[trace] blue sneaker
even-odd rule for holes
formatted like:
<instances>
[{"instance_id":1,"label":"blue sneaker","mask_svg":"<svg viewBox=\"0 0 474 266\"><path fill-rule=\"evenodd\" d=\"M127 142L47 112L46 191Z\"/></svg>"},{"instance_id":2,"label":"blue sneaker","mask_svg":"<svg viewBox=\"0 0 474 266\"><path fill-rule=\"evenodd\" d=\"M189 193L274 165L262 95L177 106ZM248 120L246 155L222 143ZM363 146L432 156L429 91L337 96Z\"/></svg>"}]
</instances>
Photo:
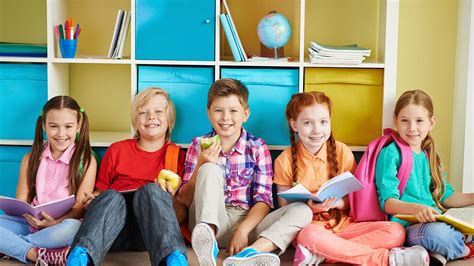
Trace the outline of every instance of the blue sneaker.
<instances>
[{"instance_id":1,"label":"blue sneaker","mask_svg":"<svg viewBox=\"0 0 474 266\"><path fill-rule=\"evenodd\" d=\"M216 266L216 259L219 251L216 239L213 231L209 225L205 223L198 223L195 227L192 233L192 242L191 240L192 247L197 257L200 266Z\"/></svg>"},{"instance_id":2,"label":"blue sneaker","mask_svg":"<svg viewBox=\"0 0 474 266\"><path fill-rule=\"evenodd\" d=\"M188 266L188 262L186 256L178 250L176 250L170 254L166 257L166 265L169 266Z\"/></svg>"},{"instance_id":3,"label":"blue sneaker","mask_svg":"<svg viewBox=\"0 0 474 266\"><path fill-rule=\"evenodd\" d=\"M89 261L88 253L88 249L78 246L76 246L69 254L66 261L66 265L71 266L87 266Z\"/></svg>"},{"instance_id":4,"label":"blue sneaker","mask_svg":"<svg viewBox=\"0 0 474 266\"><path fill-rule=\"evenodd\" d=\"M224 266L244 265L247 266L255 265L270 266L276 266L280 265L280 261L279 257L275 254L267 252L258 252L252 248L247 248L236 254L225 259L223 263Z\"/></svg>"}]
</instances>

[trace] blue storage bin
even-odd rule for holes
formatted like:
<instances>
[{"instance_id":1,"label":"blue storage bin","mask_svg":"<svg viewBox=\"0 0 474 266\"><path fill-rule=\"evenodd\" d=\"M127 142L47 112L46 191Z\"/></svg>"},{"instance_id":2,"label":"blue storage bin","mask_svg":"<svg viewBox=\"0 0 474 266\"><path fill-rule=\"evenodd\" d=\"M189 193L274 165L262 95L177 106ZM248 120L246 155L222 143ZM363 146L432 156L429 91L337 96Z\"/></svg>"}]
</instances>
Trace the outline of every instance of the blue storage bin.
<instances>
[{"instance_id":1,"label":"blue storage bin","mask_svg":"<svg viewBox=\"0 0 474 266\"><path fill-rule=\"evenodd\" d=\"M172 136L173 142L186 144L190 143L193 137L199 136L209 132L212 128L208 120L206 108L207 102L207 93L214 80L214 71L213 67L173 67L151 66L138 66L138 90L139 92L146 88L151 86L163 88L168 92L176 108L176 121Z\"/></svg>"},{"instance_id":2,"label":"blue storage bin","mask_svg":"<svg viewBox=\"0 0 474 266\"><path fill-rule=\"evenodd\" d=\"M0 146L0 196L16 197L16 189L18 181L20 166L23 156L31 150L31 147L27 146Z\"/></svg>"},{"instance_id":3,"label":"blue storage bin","mask_svg":"<svg viewBox=\"0 0 474 266\"><path fill-rule=\"evenodd\" d=\"M299 73L298 69L280 69L258 68L221 68L221 78L233 78L239 80L246 85L249 91L249 105L251 114L248 121L244 124L244 128L256 136L264 139L268 145L289 145L289 133L285 113L285 109L288 102L293 94L298 92L298 83Z\"/></svg>"},{"instance_id":4,"label":"blue storage bin","mask_svg":"<svg viewBox=\"0 0 474 266\"><path fill-rule=\"evenodd\" d=\"M136 59L157 60L213 61L215 56L215 0L136 0Z\"/></svg>"},{"instance_id":5,"label":"blue storage bin","mask_svg":"<svg viewBox=\"0 0 474 266\"><path fill-rule=\"evenodd\" d=\"M47 100L47 68L46 64L0 64L0 113L2 117L0 120L0 139L33 139L36 121L42 109L42 107Z\"/></svg>"}]
</instances>

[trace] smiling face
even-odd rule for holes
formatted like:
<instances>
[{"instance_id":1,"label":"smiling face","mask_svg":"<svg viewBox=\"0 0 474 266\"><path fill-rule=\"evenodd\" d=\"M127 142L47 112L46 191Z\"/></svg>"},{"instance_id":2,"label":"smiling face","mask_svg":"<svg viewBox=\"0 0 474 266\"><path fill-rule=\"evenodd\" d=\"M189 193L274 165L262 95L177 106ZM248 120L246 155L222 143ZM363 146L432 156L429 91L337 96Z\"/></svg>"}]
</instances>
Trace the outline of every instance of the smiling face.
<instances>
[{"instance_id":1,"label":"smiling face","mask_svg":"<svg viewBox=\"0 0 474 266\"><path fill-rule=\"evenodd\" d=\"M168 121L166 112L167 102L166 98L161 95L155 95L145 104L137 108L137 112L135 120L135 127L139 134L141 139L148 140L154 140L162 138L164 141L168 127Z\"/></svg>"},{"instance_id":2,"label":"smiling face","mask_svg":"<svg viewBox=\"0 0 474 266\"><path fill-rule=\"evenodd\" d=\"M430 115L429 111L421 105L409 104L401 109L397 116L394 119L394 124L396 129L403 140L410 145L411 149L418 153L421 152L421 146L422 142L433 128L435 123L435 117Z\"/></svg>"},{"instance_id":3,"label":"smiling face","mask_svg":"<svg viewBox=\"0 0 474 266\"><path fill-rule=\"evenodd\" d=\"M328 140L331 134L331 123L330 114L327 106L323 104L314 104L303 108L299 114L296 120L290 120L290 124L292 128L298 135L298 136L306 150L307 150L312 154L316 154L327 140Z\"/></svg>"},{"instance_id":4,"label":"smiling face","mask_svg":"<svg viewBox=\"0 0 474 266\"><path fill-rule=\"evenodd\" d=\"M76 133L79 132L79 127L77 118L78 114L76 111L68 108L62 109L52 109L48 111L47 110L45 122L43 126L51 148L51 152L54 159L58 159L67 148L71 145L75 143Z\"/></svg>"},{"instance_id":5,"label":"smiling face","mask_svg":"<svg viewBox=\"0 0 474 266\"><path fill-rule=\"evenodd\" d=\"M250 110L248 108L244 108L239 99L236 95L231 95L227 96L216 97L213 101L208 110L208 116L211 124L217 133L220 137L223 142L228 140L233 142L237 141L240 136L243 122L246 122L250 114Z\"/></svg>"}]
</instances>

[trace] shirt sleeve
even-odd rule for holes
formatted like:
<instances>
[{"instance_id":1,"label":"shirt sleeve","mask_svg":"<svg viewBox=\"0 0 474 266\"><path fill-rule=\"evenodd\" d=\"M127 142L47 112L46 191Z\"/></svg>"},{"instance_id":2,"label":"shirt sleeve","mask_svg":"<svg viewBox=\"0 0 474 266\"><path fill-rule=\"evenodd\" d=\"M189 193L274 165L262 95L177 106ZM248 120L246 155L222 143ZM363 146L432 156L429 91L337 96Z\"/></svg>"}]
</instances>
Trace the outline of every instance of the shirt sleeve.
<instances>
[{"instance_id":1,"label":"shirt sleeve","mask_svg":"<svg viewBox=\"0 0 474 266\"><path fill-rule=\"evenodd\" d=\"M95 186L96 188L102 191L109 189L112 184L112 182L114 175L113 151L115 148L113 144L107 149L101 163L97 176L97 178Z\"/></svg>"},{"instance_id":2,"label":"shirt sleeve","mask_svg":"<svg viewBox=\"0 0 474 266\"><path fill-rule=\"evenodd\" d=\"M273 175L272 168L272 161L269 149L265 143L261 143L263 144L258 148L256 156L256 168L254 176L254 180L252 188L253 196L253 203L264 202L272 208L273 208L272 185L272 179Z\"/></svg>"},{"instance_id":3,"label":"shirt sleeve","mask_svg":"<svg viewBox=\"0 0 474 266\"><path fill-rule=\"evenodd\" d=\"M343 150L342 167L342 171L341 173L349 171L348 172L354 173L356 169L357 165L353 154L349 147L347 145L343 144Z\"/></svg>"},{"instance_id":4,"label":"shirt sleeve","mask_svg":"<svg viewBox=\"0 0 474 266\"><path fill-rule=\"evenodd\" d=\"M386 200L391 198L400 199L400 193L398 189L399 181L397 177L397 173L400 166L400 155L395 145L390 145L381 150L377 159L376 166L375 180L376 182L378 196L381 209L384 210Z\"/></svg>"},{"instance_id":5,"label":"shirt sleeve","mask_svg":"<svg viewBox=\"0 0 474 266\"><path fill-rule=\"evenodd\" d=\"M196 167L197 163L197 157L199 150L199 138L193 138L192 142L187 151L184 166L184 175L182 180L183 185L187 183L191 177Z\"/></svg>"},{"instance_id":6,"label":"shirt sleeve","mask_svg":"<svg viewBox=\"0 0 474 266\"><path fill-rule=\"evenodd\" d=\"M292 186L293 182L293 176L292 169L291 156L288 156L288 152L284 151L277 157L275 161L274 171L274 176L273 183L283 186Z\"/></svg>"},{"instance_id":7,"label":"shirt sleeve","mask_svg":"<svg viewBox=\"0 0 474 266\"><path fill-rule=\"evenodd\" d=\"M445 192L443 196L440 201L442 203L454 194L454 190L452 186L446 179L446 172L444 172L443 175L444 180L445 184Z\"/></svg>"}]
</instances>

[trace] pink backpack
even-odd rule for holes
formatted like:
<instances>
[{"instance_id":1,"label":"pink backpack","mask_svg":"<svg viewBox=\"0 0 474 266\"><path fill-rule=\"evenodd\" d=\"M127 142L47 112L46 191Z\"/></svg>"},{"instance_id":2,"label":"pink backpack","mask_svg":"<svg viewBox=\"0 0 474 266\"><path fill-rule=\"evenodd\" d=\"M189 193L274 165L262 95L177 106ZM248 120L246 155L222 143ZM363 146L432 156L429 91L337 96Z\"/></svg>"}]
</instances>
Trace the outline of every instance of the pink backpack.
<instances>
[{"instance_id":1,"label":"pink backpack","mask_svg":"<svg viewBox=\"0 0 474 266\"><path fill-rule=\"evenodd\" d=\"M380 208L375 180L376 161L381 149L385 147L394 141L401 150L401 164L398 170L397 177L400 180L398 188L401 196L403 192L410 175L413 164L413 160L412 151L409 145L401 139L399 135L391 129L388 128L384 130L384 135L374 140L369 144L358 165L354 174L364 187L364 189L349 194L350 210L349 214L352 219L359 222L366 221L378 221L387 220L387 216Z\"/></svg>"}]
</instances>

